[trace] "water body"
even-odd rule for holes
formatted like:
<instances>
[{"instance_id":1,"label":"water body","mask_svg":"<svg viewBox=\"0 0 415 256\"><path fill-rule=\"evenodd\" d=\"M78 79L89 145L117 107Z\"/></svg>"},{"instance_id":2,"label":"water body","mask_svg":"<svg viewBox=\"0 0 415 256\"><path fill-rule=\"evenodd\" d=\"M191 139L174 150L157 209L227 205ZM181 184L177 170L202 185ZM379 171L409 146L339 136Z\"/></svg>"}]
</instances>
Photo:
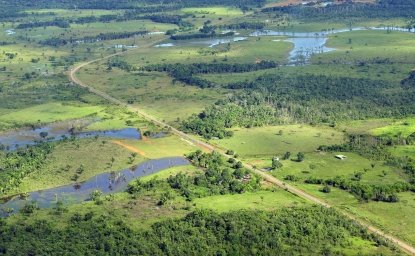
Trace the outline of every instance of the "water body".
<instances>
[{"instance_id":1,"label":"water body","mask_svg":"<svg viewBox=\"0 0 415 256\"><path fill-rule=\"evenodd\" d=\"M34 145L39 141L58 141L69 137L74 136L78 138L88 138L98 136L114 138L121 139L141 139L141 134L137 129L133 128L128 128L117 130L98 131L78 132L73 130L70 123L56 123L33 129L23 129L15 131L7 132L0 135L0 145L4 146L9 150L14 150L18 148L27 146ZM47 138L41 138L40 133L47 133Z\"/></svg>"},{"instance_id":2,"label":"water body","mask_svg":"<svg viewBox=\"0 0 415 256\"><path fill-rule=\"evenodd\" d=\"M84 182L77 184L73 184L45 190L41 191L31 192L24 200L18 195L7 199L4 203L0 204L0 216L4 217L17 212L30 201L35 201L38 207L43 208L53 208L56 204L58 199L66 204L73 203L79 203L90 199L90 195L93 191L98 190L102 191L104 195L124 191L130 181L137 178L152 174L171 167L181 166L185 166L190 164L188 160L182 157L172 157L168 158L150 160L132 168L110 173L104 173L96 176Z\"/></svg>"},{"instance_id":3,"label":"water body","mask_svg":"<svg viewBox=\"0 0 415 256\"><path fill-rule=\"evenodd\" d=\"M154 46L157 48L171 47L176 46L172 43L165 43L156 45Z\"/></svg>"},{"instance_id":4,"label":"water body","mask_svg":"<svg viewBox=\"0 0 415 256\"><path fill-rule=\"evenodd\" d=\"M256 31L250 35L254 37L265 36L284 36L289 38L283 41L289 42L293 44L293 49L290 51L288 59L289 64L293 64L300 63L305 64L310 62L311 57L315 54L323 53L337 50L336 49L327 47L326 46L327 41L330 34L334 34L347 32L351 31L374 30L385 30L407 32L413 32L407 29L396 27L374 27L368 28L360 27L356 27L351 29L333 29L317 32L296 32L278 31L266 30L260 31ZM282 40L274 40L276 41L280 41Z\"/></svg>"},{"instance_id":5,"label":"water body","mask_svg":"<svg viewBox=\"0 0 415 256\"><path fill-rule=\"evenodd\" d=\"M149 32L146 34L151 35L164 35L167 33L165 32L159 31L155 31L153 32Z\"/></svg>"},{"instance_id":6,"label":"water body","mask_svg":"<svg viewBox=\"0 0 415 256\"><path fill-rule=\"evenodd\" d=\"M9 29L5 31L6 35L14 35L16 32L15 33L14 29Z\"/></svg>"},{"instance_id":7,"label":"water body","mask_svg":"<svg viewBox=\"0 0 415 256\"><path fill-rule=\"evenodd\" d=\"M227 43L243 41L247 39L247 37L229 37L225 38L212 38L208 39L188 40L178 40L174 42L155 45L155 47L165 47L184 46L199 46L212 48L221 44L227 44Z\"/></svg>"}]
</instances>

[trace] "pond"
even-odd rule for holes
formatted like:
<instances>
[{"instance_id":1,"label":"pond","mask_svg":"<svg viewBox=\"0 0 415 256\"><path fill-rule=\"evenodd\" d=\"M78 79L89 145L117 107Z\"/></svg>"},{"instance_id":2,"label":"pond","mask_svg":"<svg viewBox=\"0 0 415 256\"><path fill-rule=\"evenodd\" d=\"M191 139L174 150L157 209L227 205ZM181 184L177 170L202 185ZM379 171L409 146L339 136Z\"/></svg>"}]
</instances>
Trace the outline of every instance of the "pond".
<instances>
[{"instance_id":1,"label":"pond","mask_svg":"<svg viewBox=\"0 0 415 256\"><path fill-rule=\"evenodd\" d=\"M8 150L14 150L20 147L36 144L37 141L57 141L74 136L77 138L88 138L98 136L122 139L141 139L141 133L135 128L128 128L116 130L96 131L78 131L73 128L73 124L69 122L59 122L32 129L22 129L15 131L11 131L0 134L0 145L2 145Z\"/></svg>"},{"instance_id":2,"label":"pond","mask_svg":"<svg viewBox=\"0 0 415 256\"><path fill-rule=\"evenodd\" d=\"M104 173L96 176L82 183L68 185L41 191L31 192L23 199L18 195L5 199L3 199L4 203L0 203L0 216L4 217L17 212L30 201L35 201L38 207L43 208L50 208L56 206L57 199L66 204L75 203L79 203L90 199L90 194L96 190L100 190L104 195L123 191L125 190L129 182L134 179L158 172L171 167L181 166L185 166L190 164L188 160L182 157L171 157L169 158L150 160L132 168L110 173Z\"/></svg>"},{"instance_id":3,"label":"pond","mask_svg":"<svg viewBox=\"0 0 415 256\"><path fill-rule=\"evenodd\" d=\"M165 47L184 46L199 46L212 48L221 44L227 44L227 43L243 41L247 39L247 37L227 37L225 38L211 38L207 39L189 40L177 40L173 42L159 44L154 46L157 47Z\"/></svg>"},{"instance_id":4,"label":"pond","mask_svg":"<svg viewBox=\"0 0 415 256\"><path fill-rule=\"evenodd\" d=\"M282 36L287 37L287 39L281 40L273 40L276 41L284 41L289 42L293 44L293 49L289 52L288 63L291 64L306 64L310 62L311 57L315 54L323 53L337 50L333 48L326 47L327 40L329 35L332 34L347 32L351 31L372 30L385 30L406 32L410 32L412 31L407 29L396 27L369 27L371 28L358 27L349 29L332 29L316 32L296 32L278 31L266 30L260 31L256 31L250 35L254 37L265 36Z\"/></svg>"},{"instance_id":5,"label":"pond","mask_svg":"<svg viewBox=\"0 0 415 256\"><path fill-rule=\"evenodd\" d=\"M16 33L14 30L15 29L8 29L6 30L5 31L6 35L12 35Z\"/></svg>"}]
</instances>

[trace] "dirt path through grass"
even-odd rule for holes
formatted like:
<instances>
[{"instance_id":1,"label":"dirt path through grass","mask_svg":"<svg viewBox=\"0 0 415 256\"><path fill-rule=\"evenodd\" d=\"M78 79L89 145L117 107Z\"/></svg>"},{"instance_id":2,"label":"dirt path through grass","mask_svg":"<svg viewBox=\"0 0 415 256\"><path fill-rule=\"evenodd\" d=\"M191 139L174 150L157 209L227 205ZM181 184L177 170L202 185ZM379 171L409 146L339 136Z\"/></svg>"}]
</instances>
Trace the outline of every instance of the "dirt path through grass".
<instances>
[{"instance_id":1,"label":"dirt path through grass","mask_svg":"<svg viewBox=\"0 0 415 256\"><path fill-rule=\"evenodd\" d=\"M142 156L146 156L146 153L143 151L133 146L127 144L121 141L116 140L112 140L114 141L110 141L113 143L120 146L125 148L126 149L132 152L138 153L138 154Z\"/></svg>"}]
</instances>

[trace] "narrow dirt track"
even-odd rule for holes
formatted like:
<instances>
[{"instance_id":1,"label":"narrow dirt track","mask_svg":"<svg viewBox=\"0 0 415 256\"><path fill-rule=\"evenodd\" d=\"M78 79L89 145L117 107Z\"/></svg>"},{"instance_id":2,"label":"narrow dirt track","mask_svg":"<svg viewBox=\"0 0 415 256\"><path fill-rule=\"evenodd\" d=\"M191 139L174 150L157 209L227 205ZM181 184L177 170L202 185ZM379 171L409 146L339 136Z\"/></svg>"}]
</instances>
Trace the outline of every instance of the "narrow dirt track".
<instances>
[{"instance_id":1,"label":"narrow dirt track","mask_svg":"<svg viewBox=\"0 0 415 256\"><path fill-rule=\"evenodd\" d=\"M132 152L138 153L138 154L142 156L146 156L145 152L133 146L127 144L121 141L115 140L111 141L112 143L120 146Z\"/></svg>"},{"instance_id":2,"label":"narrow dirt track","mask_svg":"<svg viewBox=\"0 0 415 256\"><path fill-rule=\"evenodd\" d=\"M94 60L80 64L71 69L68 75L70 81L77 85L87 89L91 92L105 99L114 104L125 107L143 117L149 121L161 127L167 128L174 134L192 143L200 148L210 151L216 150L226 157L229 158L222 150L216 148L212 145L194 138L175 128L161 121L149 114L136 107L132 106L113 97L104 92L98 90L93 87L82 82L76 75L77 72L84 67L89 65L115 56L124 55L134 50L125 51L113 54ZM316 197L302 190L288 184L287 184L262 170L257 169L250 165L244 163L244 166L260 176L265 180L289 192L314 203L331 209L331 205ZM371 225L351 214L343 210L335 208L340 212L349 218L357 222L368 229L371 232L381 236L389 240L403 251L411 255L415 255L415 247L391 235L387 234L381 230ZM151 44L143 45L137 49L142 49L146 47L150 47L157 42L152 42Z\"/></svg>"}]
</instances>

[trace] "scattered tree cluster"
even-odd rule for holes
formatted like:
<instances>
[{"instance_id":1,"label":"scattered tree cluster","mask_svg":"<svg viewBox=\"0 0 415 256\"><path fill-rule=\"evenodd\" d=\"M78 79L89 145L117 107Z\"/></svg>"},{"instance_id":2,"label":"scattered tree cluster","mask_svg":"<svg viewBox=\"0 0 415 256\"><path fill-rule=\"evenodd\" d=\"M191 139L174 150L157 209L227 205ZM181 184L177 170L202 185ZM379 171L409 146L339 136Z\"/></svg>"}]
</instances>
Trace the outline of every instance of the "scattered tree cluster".
<instances>
[{"instance_id":1,"label":"scattered tree cluster","mask_svg":"<svg viewBox=\"0 0 415 256\"><path fill-rule=\"evenodd\" d=\"M234 194L240 194L249 191L253 191L260 188L259 178L251 174L239 163L230 163L225 161L224 157L217 153L203 153L199 150L188 155L188 159L192 162L192 164L203 169L203 172L193 176L189 176L182 173L169 177L166 181L154 180L144 183L139 180L137 180L129 185L127 191L130 193L136 193L145 190L160 188L167 184L169 188L175 190L179 195L184 197L190 201L194 198L199 198L213 195ZM162 194L160 201L162 205L171 198L170 194Z\"/></svg>"}]
</instances>

